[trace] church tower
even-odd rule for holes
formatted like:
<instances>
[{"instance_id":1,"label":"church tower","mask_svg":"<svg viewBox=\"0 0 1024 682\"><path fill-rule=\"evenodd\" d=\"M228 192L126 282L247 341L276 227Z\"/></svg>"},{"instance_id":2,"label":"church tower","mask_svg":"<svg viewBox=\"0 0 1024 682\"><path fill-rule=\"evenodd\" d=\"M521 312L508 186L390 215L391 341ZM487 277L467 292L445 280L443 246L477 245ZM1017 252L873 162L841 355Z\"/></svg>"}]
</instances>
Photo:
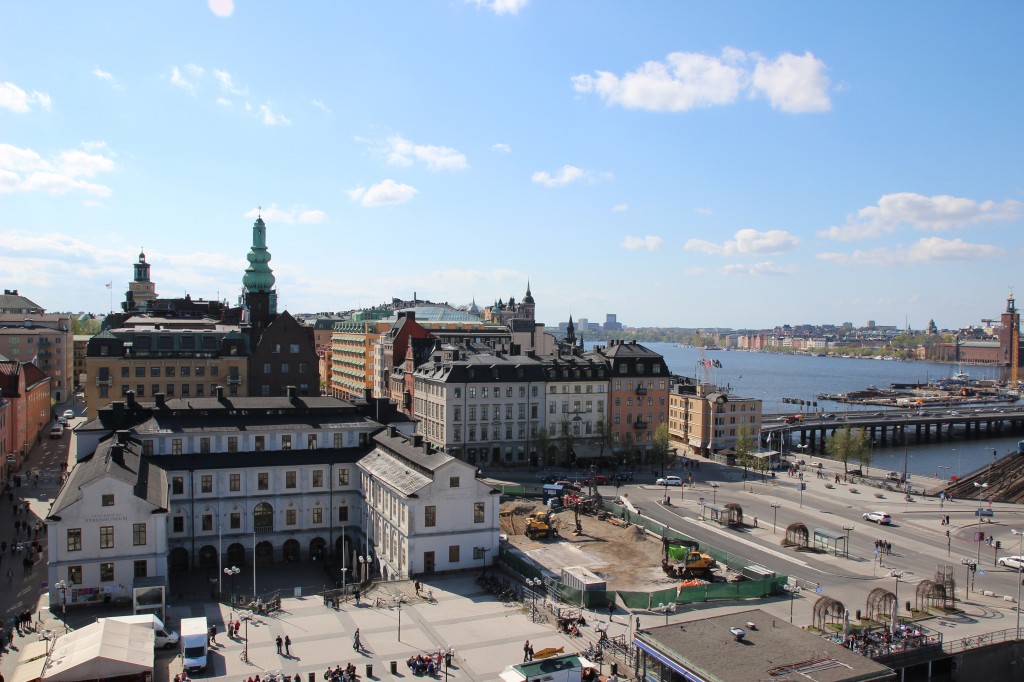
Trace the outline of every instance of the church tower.
<instances>
[{"instance_id":1,"label":"church tower","mask_svg":"<svg viewBox=\"0 0 1024 682\"><path fill-rule=\"evenodd\" d=\"M531 290L529 280L528 283L525 296L521 301L519 309L520 313L518 316L521 319L535 320L535 302Z\"/></svg>"},{"instance_id":2,"label":"church tower","mask_svg":"<svg viewBox=\"0 0 1024 682\"><path fill-rule=\"evenodd\" d=\"M1016 307L1012 291L1007 300L1006 310L1001 315L1001 328L998 335L1003 361L1006 367L1006 379L1015 385L1019 378L1020 350L1020 316L1019 311Z\"/></svg>"},{"instance_id":3,"label":"church tower","mask_svg":"<svg viewBox=\"0 0 1024 682\"><path fill-rule=\"evenodd\" d=\"M271 257L266 244L266 226L262 217L258 217L253 226L252 246L247 256L249 264L242 279L244 303L246 318L250 325L255 328L265 327L277 316L277 295L274 286L276 280L268 264Z\"/></svg>"},{"instance_id":4,"label":"church tower","mask_svg":"<svg viewBox=\"0 0 1024 682\"><path fill-rule=\"evenodd\" d=\"M137 263L134 264L134 278L129 284L129 288L126 295L125 312L147 308L149 303L157 298L155 290L155 285L150 278L150 265L146 261L144 251L140 251Z\"/></svg>"}]
</instances>

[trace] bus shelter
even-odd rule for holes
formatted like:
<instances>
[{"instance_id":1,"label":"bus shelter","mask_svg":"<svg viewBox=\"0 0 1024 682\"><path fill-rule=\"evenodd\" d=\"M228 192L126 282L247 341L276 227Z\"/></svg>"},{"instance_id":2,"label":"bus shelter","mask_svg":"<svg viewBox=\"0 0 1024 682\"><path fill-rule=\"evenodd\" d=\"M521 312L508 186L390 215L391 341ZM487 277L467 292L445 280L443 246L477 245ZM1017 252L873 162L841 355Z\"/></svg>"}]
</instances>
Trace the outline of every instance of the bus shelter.
<instances>
[{"instance_id":1,"label":"bus shelter","mask_svg":"<svg viewBox=\"0 0 1024 682\"><path fill-rule=\"evenodd\" d=\"M724 526L734 526L740 524L742 516L742 509L735 507L721 507L713 505L704 505L702 508L702 520L709 520Z\"/></svg>"},{"instance_id":2,"label":"bus shelter","mask_svg":"<svg viewBox=\"0 0 1024 682\"><path fill-rule=\"evenodd\" d=\"M848 557L847 537L844 532L838 532L827 529L819 528L813 529L812 545L814 549L830 552L837 556L842 555Z\"/></svg>"}]
</instances>

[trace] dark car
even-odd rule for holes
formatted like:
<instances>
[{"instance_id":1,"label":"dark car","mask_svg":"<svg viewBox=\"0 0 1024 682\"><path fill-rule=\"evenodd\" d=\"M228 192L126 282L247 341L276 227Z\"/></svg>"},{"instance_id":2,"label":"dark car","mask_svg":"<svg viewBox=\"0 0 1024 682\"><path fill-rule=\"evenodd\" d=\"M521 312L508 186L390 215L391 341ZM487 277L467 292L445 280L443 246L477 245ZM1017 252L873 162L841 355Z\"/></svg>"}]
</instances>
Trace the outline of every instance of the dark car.
<instances>
[{"instance_id":1,"label":"dark car","mask_svg":"<svg viewBox=\"0 0 1024 682\"><path fill-rule=\"evenodd\" d=\"M541 481L545 484L554 484L558 480L558 476L554 475L549 475L542 477Z\"/></svg>"},{"instance_id":2,"label":"dark car","mask_svg":"<svg viewBox=\"0 0 1024 682\"><path fill-rule=\"evenodd\" d=\"M559 480L555 481L555 485L561 485L565 489L579 491L580 489L578 485L567 480Z\"/></svg>"},{"instance_id":3,"label":"dark car","mask_svg":"<svg viewBox=\"0 0 1024 682\"><path fill-rule=\"evenodd\" d=\"M609 485L613 482L609 476L601 474L596 474L593 479L595 485ZM588 479L582 482L589 485L591 479Z\"/></svg>"},{"instance_id":4,"label":"dark car","mask_svg":"<svg viewBox=\"0 0 1024 682\"><path fill-rule=\"evenodd\" d=\"M617 473L615 477L617 481L632 482L634 479L634 475L632 471L631 471Z\"/></svg>"}]
</instances>

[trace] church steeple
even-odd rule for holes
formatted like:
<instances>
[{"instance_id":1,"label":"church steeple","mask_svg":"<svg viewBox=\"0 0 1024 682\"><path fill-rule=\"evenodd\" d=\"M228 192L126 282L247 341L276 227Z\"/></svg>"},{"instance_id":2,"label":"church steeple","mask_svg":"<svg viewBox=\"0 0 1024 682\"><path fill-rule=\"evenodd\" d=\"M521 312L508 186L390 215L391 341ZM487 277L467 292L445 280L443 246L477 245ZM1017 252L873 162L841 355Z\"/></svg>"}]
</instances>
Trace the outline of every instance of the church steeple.
<instances>
[{"instance_id":1,"label":"church steeple","mask_svg":"<svg viewBox=\"0 0 1024 682\"><path fill-rule=\"evenodd\" d=\"M569 320L567 327L567 331L565 339L566 343L571 346L575 345L576 338L575 333L575 328L573 322L571 314Z\"/></svg>"},{"instance_id":2,"label":"church steeple","mask_svg":"<svg viewBox=\"0 0 1024 682\"><path fill-rule=\"evenodd\" d=\"M251 250L246 256L249 263L242 278L244 299L250 324L257 327L264 326L276 316L277 295L274 287L276 280L268 263L272 259L266 244L266 226L260 215L253 225Z\"/></svg>"}]
</instances>

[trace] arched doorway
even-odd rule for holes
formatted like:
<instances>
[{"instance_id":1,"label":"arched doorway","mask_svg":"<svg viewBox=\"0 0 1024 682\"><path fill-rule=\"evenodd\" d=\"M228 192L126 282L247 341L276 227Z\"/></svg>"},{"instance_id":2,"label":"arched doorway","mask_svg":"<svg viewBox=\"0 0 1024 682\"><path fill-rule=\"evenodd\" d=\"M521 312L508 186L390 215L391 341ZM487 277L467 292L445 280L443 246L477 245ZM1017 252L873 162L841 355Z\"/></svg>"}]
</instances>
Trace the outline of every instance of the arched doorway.
<instances>
[{"instance_id":1,"label":"arched doorway","mask_svg":"<svg viewBox=\"0 0 1024 682\"><path fill-rule=\"evenodd\" d=\"M257 531L269 531L273 530L273 508L269 503L261 502L256 505L253 512L254 529Z\"/></svg>"},{"instance_id":2,"label":"arched doorway","mask_svg":"<svg viewBox=\"0 0 1024 682\"><path fill-rule=\"evenodd\" d=\"M171 550L168 557L169 569L174 571L189 570L189 557L186 549L179 547Z\"/></svg>"},{"instance_id":3,"label":"arched doorway","mask_svg":"<svg viewBox=\"0 0 1024 682\"><path fill-rule=\"evenodd\" d=\"M227 563L234 566L242 566L246 564L246 551L244 546L240 543L232 543L227 550Z\"/></svg>"},{"instance_id":4,"label":"arched doorway","mask_svg":"<svg viewBox=\"0 0 1024 682\"><path fill-rule=\"evenodd\" d=\"M327 542L321 537L317 537L310 542L309 551L310 558L315 561L323 561L327 559Z\"/></svg>"},{"instance_id":5,"label":"arched doorway","mask_svg":"<svg viewBox=\"0 0 1024 682\"><path fill-rule=\"evenodd\" d=\"M294 539L288 539L283 546L283 558L285 562L294 562L299 560L300 549L300 545L298 541Z\"/></svg>"},{"instance_id":6,"label":"arched doorway","mask_svg":"<svg viewBox=\"0 0 1024 682\"><path fill-rule=\"evenodd\" d=\"M199 568L217 568L217 549L209 544L201 548L198 555Z\"/></svg>"},{"instance_id":7,"label":"arched doorway","mask_svg":"<svg viewBox=\"0 0 1024 682\"><path fill-rule=\"evenodd\" d=\"M265 565L273 563L273 545L268 541L261 541L256 545L255 552L255 561L257 565Z\"/></svg>"},{"instance_id":8,"label":"arched doorway","mask_svg":"<svg viewBox=\"0 0 1024 682\"><path fill-rule=\"evenodd\" d=\"M338 559L339 563L342 563L342 558L343 556L345 565L349 565L351 562L351 552L353 545L351 539L344 535L338 537L335 543L335 554Z\"/></svg>"}]
</instances>

